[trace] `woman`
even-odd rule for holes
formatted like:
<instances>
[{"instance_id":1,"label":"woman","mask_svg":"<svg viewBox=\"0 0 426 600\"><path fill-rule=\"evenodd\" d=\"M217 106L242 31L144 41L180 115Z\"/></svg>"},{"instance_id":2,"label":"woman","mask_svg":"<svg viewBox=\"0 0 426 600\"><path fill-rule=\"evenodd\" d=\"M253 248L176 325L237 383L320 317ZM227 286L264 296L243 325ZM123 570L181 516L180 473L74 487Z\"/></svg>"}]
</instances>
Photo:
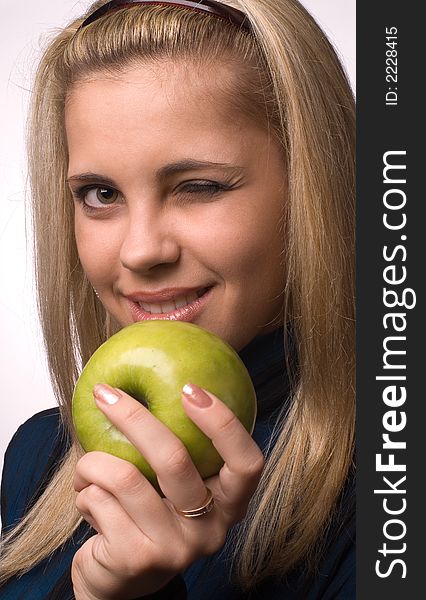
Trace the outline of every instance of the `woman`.
<instances>
[{"instance_id":1,"label":"woman","mask_svg":"<svg viewBox=\"0 0 426 600\"><path fill-rule=\"evenodd\" d=\"M2 516L6 531L1 570L4 597L100 599L163 598L349 598L354 596L353 496L354 358L354 102L343 71L327 39L296 0L237 0L227 5L211 2L96 2L82 19L69 25L52 41L39 67L32 104L30 154L39 300L50 367L61 409L38 414L20 428L8 448L3 477ZM260 411L252 440L217 397L189 384L181 398L187 414L214 442L226 463L219 476L202 482L180 442L129 395L101 386L94 391L96 404L117 427L134 442L156 470L165 498L161 498L138 471L116 458L99 452L83 455L73 435L69 404L78 372L97 347L121 326L146 318L187 318L226 339L240 354L253 377ZM184 511L197 508L204 514L188 520ZM214 492L212 501L206 500L206 486Z\"/></svg>"}]
</instances>

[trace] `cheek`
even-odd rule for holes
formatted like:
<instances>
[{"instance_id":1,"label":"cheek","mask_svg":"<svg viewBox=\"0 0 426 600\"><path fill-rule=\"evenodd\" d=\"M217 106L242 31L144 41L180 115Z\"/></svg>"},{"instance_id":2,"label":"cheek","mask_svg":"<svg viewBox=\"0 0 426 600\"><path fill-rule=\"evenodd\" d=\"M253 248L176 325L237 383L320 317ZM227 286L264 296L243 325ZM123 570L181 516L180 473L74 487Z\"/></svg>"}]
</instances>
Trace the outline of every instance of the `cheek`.
<instances>
[{"instance_id":1,"label":"cheek","mask_svg":"<svg viewBox=\"0 0 426 600\"><path fill-rule=\"evenodd\" d=\"M90 282L96 287L106 284L111 277L113 270L119 251L119 242L114 240L113 232L110 228L97 226L95 229L89 219L81 218L76 214L75 223L75 235L77 250L81 264Z\"/></svg>"},{"instance_id":2,"label":"cheek","mask_svg":"<svg viewBox=\"0 0 426 600\"><path fill-rule=\"evenodd\" d=\"M207 260L213 261L216 267L224 277L228 276L234 279L249 279L253 285L255 275L262 280L262 285L270 272L279 273L281 268L280 264L283 244L278 225L281 217L281 209L278 202L273 211L260 211L257 204L219 215L204 228L204 241L208 238L209 242L204 244L204 249L208 251Z\"/></svg>"}]
</instances>

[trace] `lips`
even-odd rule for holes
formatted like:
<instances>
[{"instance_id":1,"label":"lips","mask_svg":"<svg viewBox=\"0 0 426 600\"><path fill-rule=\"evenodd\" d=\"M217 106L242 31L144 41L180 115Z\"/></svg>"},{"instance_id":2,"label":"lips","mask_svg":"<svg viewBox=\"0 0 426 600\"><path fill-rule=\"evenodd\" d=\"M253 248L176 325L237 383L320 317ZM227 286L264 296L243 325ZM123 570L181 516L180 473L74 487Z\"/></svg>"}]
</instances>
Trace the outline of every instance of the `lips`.
<instances>
[{"instance_id":1,"label":"lips","mask_svg":"<svg viewBox=\"0 0 426 600\"><path fill-rule=\"evenodd\" d=\"M132 315L134 321L139 321L157 319L162 319L186 321L191 321L199 314L204 307L210 295L211 286L200 288L171 288L153 293L142 292L129 295L127 297Z\"/></svg>"}]
</instances>

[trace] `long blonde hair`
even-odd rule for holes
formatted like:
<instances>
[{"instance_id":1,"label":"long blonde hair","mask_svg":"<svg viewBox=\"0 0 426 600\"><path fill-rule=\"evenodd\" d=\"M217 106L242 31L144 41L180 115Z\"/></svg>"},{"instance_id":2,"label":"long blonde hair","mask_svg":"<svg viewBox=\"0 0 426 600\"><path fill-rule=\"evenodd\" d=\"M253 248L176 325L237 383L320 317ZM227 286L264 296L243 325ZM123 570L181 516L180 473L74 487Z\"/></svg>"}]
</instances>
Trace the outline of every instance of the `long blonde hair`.
<instances>
[{"instance_id":1,"label":"long blonde hair","mask_svg":"<svg viewBox=\"0 0 426 600\"><path fill-rule=\"evenodd\" d=\"M269 576L281 576L311 556L330 520L348 475L353 455L355 387L354 226L354 101L347 78L330 43L306 10L295 0L231 0L228 4L245 12L253 24L254 35L236 30L232 25L185 9L155 5L119 10L78 32L79 19L57 34L45 52L36 76L29 129L29 159L32 194L39 307L51 374L65 427L73 434L70 406L73 388L80 368L113 330L106 313L89 286L79 262L73 232L73 205L66 185L67 151L64 129L64 109L67 93L72 83L99 70L113 73L137 61L182 60L199 66L226 61L235 69L235 81L222 87L226 103L267 128L284 150L289 199L282 220L287 275L282 318L292 324L298 357L290 406L236 543L236 572L242 586L249 588ZM81 450L75 440L44 493L3 544L0 582L26 571L53 552L73 534L81 519L75 507L71 478ZM88 9L88 14L104 2L97 2Z\"/></svg>"}]
</instances>

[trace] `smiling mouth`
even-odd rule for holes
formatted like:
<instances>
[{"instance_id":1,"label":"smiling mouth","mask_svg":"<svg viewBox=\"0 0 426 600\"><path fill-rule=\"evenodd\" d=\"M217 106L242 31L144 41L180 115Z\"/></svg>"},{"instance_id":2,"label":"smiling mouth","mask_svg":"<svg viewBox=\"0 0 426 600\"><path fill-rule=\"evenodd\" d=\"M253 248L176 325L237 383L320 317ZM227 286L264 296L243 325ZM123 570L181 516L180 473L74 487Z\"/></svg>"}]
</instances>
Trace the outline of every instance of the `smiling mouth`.
<instances>
[{"instance_id":1,"label":"smiling mouth","mask_svg":"<svg viewBox=\"0 0 426 600\"><path fill-rule=\"evenodd\" d=\"M192 304L197 298L201 298L210 288L204 288L197 291L191 292L185 295L178 296L169 300L158 303L136 302L139 304L140 308L149 313L154 314L167 314L185 306Z\"/></svg>"},{"instance_id":2,"label":"smiling mouth","mask_svg":"<svg viewBox=\"0 0 426 600\"><path fill-rule=\"evenodd\" d=\"M158 319L189 321L193 320L202 311L210 296L212 285L199 290L175 297L163 302L152 303L128 300L134 321L138 321Z\"/></svg>"}]
</instances>

